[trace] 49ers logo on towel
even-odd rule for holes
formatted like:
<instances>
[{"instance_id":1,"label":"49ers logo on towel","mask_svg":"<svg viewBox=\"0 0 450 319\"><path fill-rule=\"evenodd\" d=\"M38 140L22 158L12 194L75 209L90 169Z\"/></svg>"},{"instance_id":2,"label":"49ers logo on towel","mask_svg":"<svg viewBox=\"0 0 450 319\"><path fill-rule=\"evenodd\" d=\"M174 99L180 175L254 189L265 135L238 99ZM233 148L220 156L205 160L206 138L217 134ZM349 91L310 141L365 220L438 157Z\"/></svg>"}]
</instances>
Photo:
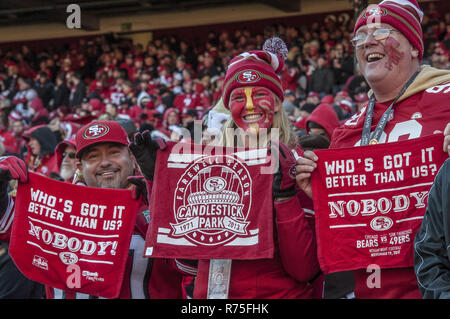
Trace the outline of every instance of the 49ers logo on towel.
<instances>
[{"instance_id":1,"label":"49ers logo on towel","mask_svg":"<svg viewBox=\"0 0 450 319\"><path fill-rule=\"evenodd\" d=\"M249 173L243 164L235 158L228 156L224 157L210 156L196 161L189 166L178 181L174 196L174 210L176 224L171 223L173 230L173 236L183 236L189 241L204 245L216 245L225 243L240 235L247 235L247 219L251 204L251 192L252 182Z\"/></svg>"},{"instance_id":2,"label":"49ers logo on towel","mask_svg":"<svg viewBox=\"0 0 450 319\"><path fill-rule=\"evenodd\" d=\"M273 176L272 157L268 148L252 149L240 149L215 146L167 142L167 150L158 151L150 203L150 222L146 237L146 244L144 256L155 258L222 259L252 260L273 257L274 246L273 241L273 209L272 188Z\"/></svg>"},{"instance_id":3,"label":"49ers logo on towel","mask_svg":"<svg viewBox=\"0 0 450 319\"><path fill-rule=\"evenodd\" d=\"M101 137L108 133L109 129L108 126L107 126L103 124L94 124L85 129L85 130L83 133L83 137L86 139L92 139Z\"/></svg>"},{"instance_id":4,"label":"49ers logo on towel","mask_svg":"<svg viewBox=\"0 0 450 319\"><path fill-rule=\"evenodd\" d=\"M261 77L261 74L258 72L254 70L243 70L237 74L236 78L239 83L245 83L243 84L249 83L253 83L259 81Z\"/></svg>"}]
</instances>

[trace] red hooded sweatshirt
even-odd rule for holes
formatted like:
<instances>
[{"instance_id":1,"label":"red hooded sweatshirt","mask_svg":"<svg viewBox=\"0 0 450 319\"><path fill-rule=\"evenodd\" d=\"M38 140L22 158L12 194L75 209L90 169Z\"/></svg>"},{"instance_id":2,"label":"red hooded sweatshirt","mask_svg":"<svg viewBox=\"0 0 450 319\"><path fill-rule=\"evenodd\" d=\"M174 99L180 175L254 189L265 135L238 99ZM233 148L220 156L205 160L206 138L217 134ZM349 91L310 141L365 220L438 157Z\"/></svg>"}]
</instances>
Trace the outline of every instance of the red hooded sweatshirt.
<instances>
[{"instance_id":1,"label":"red hooded sweatshirt","mask_svg":"<svg viewBox=\"0 0 450 319\"><path fill-rule=\"evenodd\" d=\"M336 128L340 126L340 122L336 113L331 105L327 103L322 103L316 107L312 113L309 116L306 121L306 130L309 134L309 130L308 126L309 122L313 122L323 127L330 137L332 136L333 132Z\"/></svg>"}]
</instances>

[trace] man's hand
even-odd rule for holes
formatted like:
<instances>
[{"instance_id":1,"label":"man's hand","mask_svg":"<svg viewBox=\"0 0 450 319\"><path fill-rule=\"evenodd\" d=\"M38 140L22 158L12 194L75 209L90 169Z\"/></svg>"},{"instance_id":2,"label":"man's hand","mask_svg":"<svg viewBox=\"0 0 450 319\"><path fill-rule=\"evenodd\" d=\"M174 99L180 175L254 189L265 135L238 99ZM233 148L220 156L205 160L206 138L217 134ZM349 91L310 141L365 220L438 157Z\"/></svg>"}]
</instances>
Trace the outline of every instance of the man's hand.
<instances>
[{"instance_id":1,"label":"man's hand","mask_svg":"<svg viewBox=\"0 0 450 319\"><path fill-rule=\"evenodd\" d=\"M288 147L279 141L271 140L271 151L274 157L278 162L278 170L274 173L273 188L272 190L274 199L281 200L287 199L293 196L297 193L297 189L295 188L296 180L295 169L296 161L292 151Z\"/></svg>"},{"instance_id":2,"label":"man's hand","mask_svg":"<svg viewBox=\"0 0 450 319\"><path fill-rule=\"evenodd\" d=\"M299 188L303 190L308 197L312 198L311 178L311 174L317 166L316 162L318 158L313 151L305 151L302 157L297 160L296 173L296 181Z\"/></svg>"},{"instance_id":3,"label":"man's hand","mask_svg":"<svg viewBox=\"0 0 450 319\"><path fill-rule=\"evenodd\" d=\"M150 134L151 133L147 130L142 133L136 133L134 136L134 141L129 144L129 148L134 155L142 173L147 180L153 180L154 173L157 153L158 149L164 150L167 147L163 139L158 139L152 140Z\"/></svg>"},{"instance_id":4,"label":"man's hand","mask_svg":"<svg viewBox=\"0 0 450 319\"><path fill-rule=\"evenodd\" d=\"M450 123L448 123L444 131L444 140L443 151L448 153L449 157L450 155Z\"/></svg>"},{"instance_id":5,"label":"man's hand","mask_svg":"<svg viewBox=\"0 0 450 319\"><path fill-rule=\"evenodd\" d=\"M8 182L12 179L18 179L22 183L26 183L28 180L28 173L26 165L24 161L19 158L15 156L4 156L0 158L0 181L4 182Z\"/></svg>"}]
</instances>

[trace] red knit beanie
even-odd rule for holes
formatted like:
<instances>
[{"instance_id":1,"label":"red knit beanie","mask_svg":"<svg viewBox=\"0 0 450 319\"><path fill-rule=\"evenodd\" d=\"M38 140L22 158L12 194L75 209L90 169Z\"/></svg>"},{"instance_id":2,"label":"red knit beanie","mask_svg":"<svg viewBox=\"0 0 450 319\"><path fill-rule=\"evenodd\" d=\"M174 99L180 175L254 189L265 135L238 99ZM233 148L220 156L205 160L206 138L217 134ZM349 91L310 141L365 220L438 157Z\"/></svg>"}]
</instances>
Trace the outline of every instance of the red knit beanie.
<instances>
[{"instance_id":1,"label":"red knit beanie","mask_svg":"<svg viewBox=\"0 0 450 319\"><path fill-rule=\"evenodd\" d=\"M226 108L229 109L229 100L231 92L236 88L250 86L260 86L265 87L271 90L283 101L283 89L280 77L276 74L283 70L284 60L287 56L288 51L286 45L281 39L275 37L267 40L264 44L263 50L258 50L245 52L233 58L228 65L228 67L223 84L222 93L223 91L223 102Z\"/></svg>"},{"instance_id":2,"label":"red knit beanie","mask_svg":"<svg viewBox=\"0 0 450 319\"><path fill-rule=\"evenodd\" d=\"M357 20L354 29L354 34L363 25L375 23L385 23L390 25L400 31L419 52L419 60L422 60L424 50L422 29L420 23L422 22L423 14L418 4L417 0L385 0L376 5L369 5L366 9L362 11Z\"/></svg>"}]
</instances>

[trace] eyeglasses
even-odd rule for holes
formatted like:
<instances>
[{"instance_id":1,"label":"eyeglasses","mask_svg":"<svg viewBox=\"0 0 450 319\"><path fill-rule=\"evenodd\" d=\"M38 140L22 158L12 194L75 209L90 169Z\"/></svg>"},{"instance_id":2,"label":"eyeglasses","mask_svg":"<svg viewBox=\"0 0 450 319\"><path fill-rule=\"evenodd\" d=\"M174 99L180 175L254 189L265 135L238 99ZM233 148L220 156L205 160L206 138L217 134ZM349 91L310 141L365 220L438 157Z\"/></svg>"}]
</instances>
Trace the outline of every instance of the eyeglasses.
<instances>
[{"instance_id":1,"label":"eyeglasses","mask_svg":"<svg viewBox=\"0 0 450 319\"><path fill-rule=\"evenodd\" d=\"M76 153L72 152L63 152L62 154L62 158L66 158L64 157L69 156L69 158L74 159L76 155Z\"/></svg>"},{"instance_id":2,"label":"eyeglasses","mask_svg":"<svg viewBox=\"0 0 450 319\"><path fill-rule=\"evenodd\" d=\"M380 41L387 38L390 34L391 32L396 31L394 32L399 32L398 30L386 28L381 28L374 30L372 33L373 38L377 41ZM358 47L363 46L365 42L368 35L368 34L361 32L357 34L356 34L354 38L351 41L354 47Z\"/></svg>"}]
</instances>

